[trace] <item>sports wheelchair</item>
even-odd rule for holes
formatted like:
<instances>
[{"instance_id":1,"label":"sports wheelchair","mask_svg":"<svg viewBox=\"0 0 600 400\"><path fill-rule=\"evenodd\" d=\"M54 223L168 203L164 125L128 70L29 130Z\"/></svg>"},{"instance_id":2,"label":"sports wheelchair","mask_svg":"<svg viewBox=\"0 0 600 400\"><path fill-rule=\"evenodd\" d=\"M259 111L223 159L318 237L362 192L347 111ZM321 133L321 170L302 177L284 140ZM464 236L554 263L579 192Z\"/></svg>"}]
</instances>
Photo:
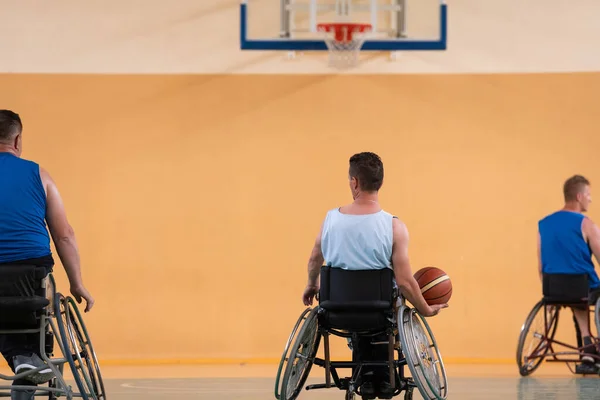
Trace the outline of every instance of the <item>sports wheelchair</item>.
<instances>
[{"instance_id":1,"label":"sports wheelchair","mask_svg":"<svg viewBox=\"0 0 600 400\"><path fill-rule=\"evenodd\" d=\"M0 379L10 381L20 380L49 367L53 373L53 378L44 386L9 385L0 387L0 397L11 397L10 391L14 389L35 391L35 396L47 396L51 400L64 396L68 399L79 398L94 400L106 399L106 394L98 362L88 333L76 303L72 298L56 292L55 280L46 268L33 265L1 265L0 270L0 335L39 335L39 356L48 365L11 376L0 374ZM72 387L67 384L63 375L65 364L68 364L78 391L73 391ZM55 341L63 357L53 358Z\"/></svg>"},{"instance_id":2,"label":"sports wheelchair","mask_svg":"<svg viewBox=\"0 0 600 400\"><path fill-rule=\"evenodd\" d=\"M600 355L583 353L584 348L578 325L574 318L578 342L577 346L570 345L555 339L561 309L568 307L577 307L594 313L596 329L600 329L600 298L596 299L597 295L590 297L587 274L542 274L543 298L533 307L521 329L517 349L517 364L521 376L527 376L533 373L545 359L548 362L565 362L572 373L583 373L578 371L578 365L581 361L581 357L585 355L594 359L596 364L600 364ZM598 350L600 343L600 339L591 335L592 342ZM555 351L555 345L561 346L567 349L566 351ZM593 311L590 306L595 305Z\"/></svg>"},{"instance_id":3,"label":"sports wheelchair","mask_svg":"<svg viewBox=\"0 0 600 400\"><path fill-rule=\"evenodd\" d=\"M425 400L446 400L448 388L445 368L433 334L425 319L414 309L408 307L393 284L394 275L392 269L351 271L325 266L321 268L321 281L317 307L307 309L301 314L287 342L280 362L275 384L275 397L279 400L294 400L299 396L314 364L325 368L325 383L306 386L306 390L321 389L335 387L346 392L345 400L353 400L359 395L364 400L378 398L392 398L404 392L404 400L411 400L416 386ZM331 361L330 356L330 335L347 339L352 350L352 361ZM389 379L389 390L385 394L377 390L366 394L362 385L369 380L368 373L374 380ZM358 348L362 340L371 351L378 348L374 346L386 346L383 357L368 357ZM351 377L339 378L338 369L352 369ZM318 358L317 353L322 338L324 345L324 359ZM409 369L412 377L406 377L404 373L405 364ZM365 371L378 367L379 372Z\"/></svg>"}]
</instances>

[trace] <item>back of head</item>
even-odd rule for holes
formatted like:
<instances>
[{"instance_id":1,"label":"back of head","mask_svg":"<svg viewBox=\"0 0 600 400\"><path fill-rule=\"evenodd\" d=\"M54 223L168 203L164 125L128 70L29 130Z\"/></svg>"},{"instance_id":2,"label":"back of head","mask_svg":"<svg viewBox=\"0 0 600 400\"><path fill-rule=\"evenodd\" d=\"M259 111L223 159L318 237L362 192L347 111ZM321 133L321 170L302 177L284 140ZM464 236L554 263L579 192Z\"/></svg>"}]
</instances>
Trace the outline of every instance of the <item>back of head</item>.
<instances>
[{"instance_id":1,"label":"back of head","mask_svg":"<svg viewBox=\"0 0 600 400\"><path fill-rule=\"evenodd\" d=\"M10 144L14 141L15 137L19 135L22 131L22 123L19 115L9 110L0 110L0 144Z\"/></svg>"},{"instance_id":2,"label":"back of head","mask_svg":"<svg viewBox=\"0 0 600 400\"><path fill-rule=\"evenodd\" d=\"M349 174L350 178L355 178L358 182L361 191L366 192L375 192L379 190L383 184L384 172L383 164L380 157L376 154L371 152L362 152L352 156L349 161Z\"/></svg>"},{"instance_id":3,"label":"back of head","mask_svg":"<svg viewBox=\"0 0 600 400\"><path fill-rule=\"evenodd\" d=\"M580 175L574 175L565 181L563 187L563 191L564 199L566 203L578 201L578 194L583 193L586 187L590 185L589 180L584 177Z\"/></svg>"}]
</instances>

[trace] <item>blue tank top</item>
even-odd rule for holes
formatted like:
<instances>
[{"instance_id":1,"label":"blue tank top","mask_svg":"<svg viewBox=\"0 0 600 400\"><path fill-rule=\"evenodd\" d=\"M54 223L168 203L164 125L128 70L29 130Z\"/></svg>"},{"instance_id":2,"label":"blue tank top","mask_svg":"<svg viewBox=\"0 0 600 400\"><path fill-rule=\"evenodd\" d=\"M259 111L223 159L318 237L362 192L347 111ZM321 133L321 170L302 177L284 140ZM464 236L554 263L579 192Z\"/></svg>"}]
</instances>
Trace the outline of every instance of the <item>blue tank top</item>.
<instances>
[{"instance_id":1,"label":"blue tank top","mask_svg":"<svg viewBox=\"0 0 600 400\"><path fill-rule=\"evenodd\" d=\"M539 221L538 227L541 238L541 252L542 272L552 274L588 274L590 288L596 288L600 286L600 281L594 267L592 259L592 252L588 244L584 239L582 231L582 224L585 217L583 214L569 211L558 211L546 217Z\"/></svg>"},{"instance_id":2,"label":"blue tank top","mask_svg":"<svg viewBox=\"0 0 600 400\"><path fill-rule=\"evenodd\" d=\"M17 157L9 153L0 152L0 263L4 263L35 258L45 257L51 254L50 240L45 221L46 209L46 195L40 176L38 164Z\"/></svg>"},{"instance_id":3,"label":"blue tank top","mask_svg":"<svg viewBox=\"0 0 600 400\"><path fill-rule=\"evenodd\" d=\"M393 239L392 215L384 211L365 215L354 215L342 214L337 208L328 212L324 221L321 239L321 250L327 266L351 270L362 270L391 268L391 262Z\"/></svg>"}]
</instances>

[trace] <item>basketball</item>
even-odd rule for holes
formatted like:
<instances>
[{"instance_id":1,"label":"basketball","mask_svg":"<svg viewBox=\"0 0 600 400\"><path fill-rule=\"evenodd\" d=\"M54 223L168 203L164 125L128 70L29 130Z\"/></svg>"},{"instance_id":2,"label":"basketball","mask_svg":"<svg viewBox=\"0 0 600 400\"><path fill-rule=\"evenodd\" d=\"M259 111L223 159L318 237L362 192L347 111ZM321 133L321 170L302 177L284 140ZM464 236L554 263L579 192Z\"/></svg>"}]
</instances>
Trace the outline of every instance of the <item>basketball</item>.
<instances>
[{"instance_id":1,"label":"basketball","mask_svg":"<svg viewBox=\"0 0 600 400\"><path fill-rule=\"evenodd\" d=\"M450 300L452 293L452 284L448 275L441 269L434 267L426 267L416 272L414 276L421 290L423 296L429 305L444 304Z\"/></svg>"}]
</instances>

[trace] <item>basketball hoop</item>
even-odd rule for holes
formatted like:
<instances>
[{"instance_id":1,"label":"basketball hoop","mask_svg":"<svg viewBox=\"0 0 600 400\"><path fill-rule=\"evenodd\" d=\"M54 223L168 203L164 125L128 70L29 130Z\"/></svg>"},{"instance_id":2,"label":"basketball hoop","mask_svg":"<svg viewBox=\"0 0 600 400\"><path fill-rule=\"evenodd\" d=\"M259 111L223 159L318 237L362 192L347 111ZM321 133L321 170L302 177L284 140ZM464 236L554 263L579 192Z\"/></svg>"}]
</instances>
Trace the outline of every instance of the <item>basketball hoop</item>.
<instances>
[{"instance_id":1,"label":"basketball hoop","mask_svg":"<svg viewBox=\"0 0 600 400\"><path fill-rule=\"evenodd\" d=\"M354 66L358 63L360 50L365 42L368 33L371 32L372 26L369 24L337 22L339 23L326 23L318 24L317 29L325 35L325 41L329 51L329 62L330 66L340 68L346 68Z\"/></svg>"}]
</instances>

